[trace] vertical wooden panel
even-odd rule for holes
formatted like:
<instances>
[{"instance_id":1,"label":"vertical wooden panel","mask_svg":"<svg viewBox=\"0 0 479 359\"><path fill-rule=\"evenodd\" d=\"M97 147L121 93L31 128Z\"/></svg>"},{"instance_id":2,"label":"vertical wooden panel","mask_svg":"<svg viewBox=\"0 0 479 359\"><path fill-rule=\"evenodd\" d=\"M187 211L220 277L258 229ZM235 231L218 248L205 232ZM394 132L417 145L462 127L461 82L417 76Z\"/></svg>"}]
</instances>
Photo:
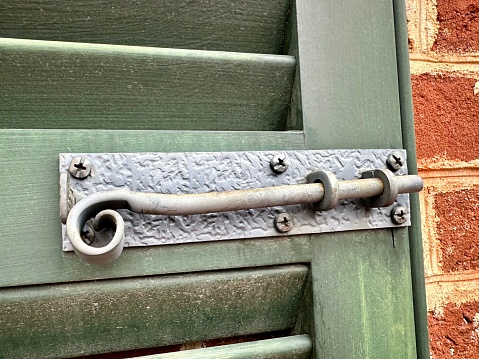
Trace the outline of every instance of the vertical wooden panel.
<instances>
[{"instance_id":1,"label":"vertical wooden panel","mask_svg":"<svg viewBox=\"0 0 479 359\"><path fill-rule=\"evenodd\" d=\"M414 322L407 229L403 228L392 231L390 229L318 235L312 237L312 272L317 358L326 359L361 358L399 358L404 359L416 357ZM392 233L396 236L394 248Z\"/></svg>"},{"instance_id":2,"label":"vertical wooden panel","mask_svg":"<svg viewBox=\"0 0 479 359\"><path fill-rule=\"evenodd\" d=\"M345 148L390 148L401 147L401 130L392 3L388 1L365 0L355 1L340 0L334 1L322 1L309 0L297 2L298 39L299 47L299 66L301 74L301 87L303 120L307 147L312 149Z\"/></svg>"},{"instance_id":3,"label":"vertical wooden panel","mask_svg":"<svg viewBox=\"0 0 479 359\"><path fill-rule=\"evenodd\" d=\"M406 8L404 0L393 0L397 56L398 78L401 112L403 143L405 148L408 152L408 157L407 161L409 173L417 174L416 147L410 72L409 65L408 32L407 27ZM409 230L410 251L412 268L411 269L413 293L416 333L416 342L419 359L430 359L426 294L424 268L424 261L422 243L421 224L419 198L419 194L415 193L410 195L411 207L411 220L412 224Z\"/></svg>"}]
</instances>

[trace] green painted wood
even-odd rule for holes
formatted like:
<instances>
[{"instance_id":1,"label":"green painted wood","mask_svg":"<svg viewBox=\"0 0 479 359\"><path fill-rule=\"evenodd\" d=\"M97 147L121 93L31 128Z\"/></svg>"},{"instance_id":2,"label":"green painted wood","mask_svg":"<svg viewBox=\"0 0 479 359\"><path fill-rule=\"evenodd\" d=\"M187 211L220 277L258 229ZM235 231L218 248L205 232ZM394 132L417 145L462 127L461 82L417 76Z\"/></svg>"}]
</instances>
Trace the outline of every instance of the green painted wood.
<instances>
[{"instance_id":1,"label":"green painted wood","mask_svg":"<svg viewBox=\"0 0 479 359\"><path fill-rule=\"evenodd\" d=\"M297 65L301 73L301 105L306 148L402 148L402 134L393 8L392 2L379 2L370 0L350 1L321 1L308 0L297 2L298 44L299 57ZM311 332L316 358L415 358L416 354L409 246L407 229L348 232L312 236L312 285L314 305L314 330L308 329L306 320L302 332ZM396 238L397 246L393 248L392 232Z\"/></svg>"},{"instance_id":2,"label":"green painted wood","mask_svg":"<svg viewBox=\"0 0 479 359\"><path fill-rule=\"evenodd\" d=\"M231 1L215 0L197 0L193 2L186 0L147 0L143 1L85 0L48 1L44 0L19 0L11 1L1 0L0 5L0 36L5 37L46 40L121 44L128 45L247 52L270 53L280 54L282 46L289 6L289 0L272 0L268 1L256 0Z\"/></svg>"},{"instance_id":3,"label":"green painted wood","mask_svg":"<svg viewBox=\"0 0 479 359\"><path fill-rule=\"evenodd\" d=\"M251 342L234 344L207 348L183 351L164 354L153 355L138 357L144 359L178 359L180 358L187 359L249 359L253 358L258 359L306 359L310 358L312 345L311 340L307 335L298 335Z\"/></svg>"},{"instance_id":4,"label":"green painted wood","mask_svg":"<svg viewBox=\"0 0 479 359\"><path fill-rule=\"evenodd\" d=\"M413 174L417 174L417 168L415 134L411 82L411 78L409 66L409 55L407 22L405 2L402 0L393 0L394 10L398 74L399 92L401 109L402 131L404 147L408 153L407 162L409 173ZM415 193L410 195L411 207L411 220L412 224L409 230L411 269L415 322L417 355L419 359L429 359L430 355L428 329L428 319L426 293L424 267L424 260L422 244L421 221L419 194Z\"/></svg>"},{"instance_id":5,"label":"green painted wood","mask_svg":"<svg viewBox=\"0 0 479 359\"><path fill-rule=\"evenodd\" d=\"M178 130L284 130L295 69L295 59L291 56L140 47L11 39L0 39L0 61L2 86L0 92L0 123L2 128L34 128Z\"/></svg>"},{"instance_id":6,"label":"green painted wood","mask_svg":"<svg viewBox=\"0 0 479 359\"><path fill-rule=\"evenodd\" d=\"M299 65L301 73L301 90L303 122L307 147L311 149L356 148L397 148L402 147L395 43L392 2L371 0L350 1L346 0L326 1L306 0L297 2Z\"/></svg>"},{"instance_id":7,"label":"green painted wood","mask_svg":"<svg viewBox=\"0 0 479 359\"><path fill-rule=\"evenodd\" d=\"M13 286L44 283L64 282L94 279L136 276L249 266L256 266L304 261L309 261L309 251L307 237L237 241L226 243L208 243L128 249L124 251L120 259L106 267L89 265L79 260L75 254L61 252L61 230L59 212L59 189L58 154L62 152L131 152L232 151L278 149L303 149L303 133L249 132L210 132L67 130L0 130L0 152L2 156L0 163L0 195L2 202L0 209L0 244L2 248L0 252L0 286Z\"/></svg>"},{"instance_id":8,"label":"green painted wood","mask_svg":"<svg viewBox=\"0 0 479 359\"><path fill-rule=\"evenodd\" d=\"M3 358L15 358L29 356L40 358L54 358L151 347L194 341L288 329L294 326L297 310L303 291L309 267L301 265L219 272L80 283L0 290L0 346Z\"/></svg>"},{"instance_id":9,"label":"green painted wood","mask_svg":"<svg viewBox=\"0 0 479 359\"><path fill-rule=\"evenodd\" d=\"M286 126L287 130L302 130L303 128L302 103L300 83L301 85L301 75L299 66L296 66L295 75L291 93L291 97ZM297 60L298 56L298 36L296 6L295 0L292 0L290 15L288 22L288 27L285 39L285 43L283 49L283 54L294 56Z\"/></svg>"},{"instance_id":10,"label":"green painted wood","mask_svg":"<svg viewBox=\"0 0 479 359\"><path fill-rule=\"evenodd\" d=\"M406 228L392 230L386 229L314 235L312 239L312 258L311 269L313 289L317 358L325 359L356 358L416 358L414 320L410 271L409 246ZM396 247L394 247L393 235L395 239Z\"/></svg>"}]
</instances>

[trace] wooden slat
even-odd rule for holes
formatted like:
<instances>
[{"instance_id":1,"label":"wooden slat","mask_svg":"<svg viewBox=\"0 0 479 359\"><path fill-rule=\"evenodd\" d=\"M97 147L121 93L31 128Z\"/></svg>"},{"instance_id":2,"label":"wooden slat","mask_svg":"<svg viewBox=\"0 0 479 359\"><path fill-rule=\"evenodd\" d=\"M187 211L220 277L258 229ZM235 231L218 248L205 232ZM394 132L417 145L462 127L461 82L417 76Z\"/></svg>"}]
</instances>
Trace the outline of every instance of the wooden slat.
<instances>
[{"instance_id":1,"label":"wooden slat","mask_svg":"<svg viewBox=\"0 0 479 359\"><path fill-rule=\"evenodd\" d=\"M252 358L259 359L306 359L310 357L312 346L311 339L306 335L291 336L252 342L235 344L208 348L191 350L171 353L145 356L137 358L146 359L243 359L248 359Z\"/></svg>"},{"instance_id":2,"label":"wooden slat","mask_svg":"<svg viewBox=\"0 0 479 359\"><path fill-rule=\"evenodd\" d=\"M298 307L302 297L308 266L295 265L269 268L157 277L129 280L107 281L0 290L0 345L2 358L15 358L28 356L38 358L54 358L151 347L216 338L288 329L294 326Z\"/></svg>"},{"instance_id":3,"label":"wooden slat","mask_svg":"<svg viewBox=\"0 0 479 359\"><path fill-rule=\"evenodd\" d=\"M194 132L154 131L60 130L0 130L0 195L2 203L0 207L0 245L2 249L0 253L0 286L22 285L103 278L110 278L184 272L245 266L256 266L304 261L310 257L306 237L286 239L233 241L229 243L208 243L127 249L116 262L108 266L93 266L79 260L75 254L61 252L61 230L59 214L58 163L58 154L62 152L163 152L271 150L303 149L303 133L259 132Z\"/></svg>"},{"instance_id":4,"label":"wooden slat","mask_svg":"<svg viewBox=\"0 0 479 359\"><path fill-rule=\"evenodd\" d=\"M4 128L65 128L88 129L223 130L284 130L295 69L295 60L293 56L252 54L124 46L9 39L0 39L0 66L2 70L0 96L0 126Z\"/></svg>"},{"instance_id":5,"label":"wooden slat","mask_svg":"<svg viewBox=\"0 0 479 359\"><path fill-rule=\"evenodd\" d=\"M301 72L301 106L306 147L310 149L345 148L402 148L402 136L393 12L393 3L368 0L348 1L344 0L332 1L296 0L298 35L298 66ZM409 249L406 229L394 230L382 230L349 232L314 235L311 240L312 254L311 270L312 276L314 327L311 334L318 359L362 358L416 358ZM308 330L308 320L300 320L300 329ZM396 249L392 244L396 236Z\"/></svg>"},{"instance_id":6,"label":"wooden slat","mask_svg":"<svg viewBox=\"0 0 479 359\"><path fill-rule=\"evenodd\" d=\"M308 149L361 148L402 148L396 53L392 1L362 0L353 1L346 0L324 1L310 0L296 1L297 15L299 57L298 61L301 74L301 95L303 122Z\"/></svg>"},{"instance_id":7,"label":"wooden slat","mask_svg":"<svg viewBox=\"0 0 479 359\"><path fill-rule=\"evenodd\" d=\"M411 77L409 62L408 30L406 4L401 0L393 0L394 12L394 21L396 41L396 47L398 67L398 80L400 101L401 109L403 145L408 152L407 165L410 174L417 174L417 165L414 118L412 96ZM428 312L426 294L424 256L422 244L421 221L421 217L419 193L410 194L411 212L410 216L412 225L409 228L409 234L411 269L415 323L417 355L418 359L428 359L431 357L428 331Z\"/></svg>"},{"instance_id":8,"label":"wooden slat","mask_svg":"<svg viewBox=\"0 0 479 359\"><path fill-rule=\"evenodd\" d=\"M146 0L142 1L88 0L65 0L61 1L35 0L0 0L0 36L5 37L47 40L118 44L162 47L266 53L281 53L289 6L289 0L249 0L235 1L213 0Z\"/></svg>"},{"instance_id":9,"label":"wooden slat","mask_svg":"<svg viewBox=\"0 0 479 359\"><path fill-rule=\"evenodd\" d=\"M393 230L389 229L337 233L314 235L312 239L312 260L311 267L313 288L315 329L317 344L317 358L326 359L359 358L416 358L414 323L407 228ZM396 246L392 245L394 235Z\"/></svg>"}]
</instances>

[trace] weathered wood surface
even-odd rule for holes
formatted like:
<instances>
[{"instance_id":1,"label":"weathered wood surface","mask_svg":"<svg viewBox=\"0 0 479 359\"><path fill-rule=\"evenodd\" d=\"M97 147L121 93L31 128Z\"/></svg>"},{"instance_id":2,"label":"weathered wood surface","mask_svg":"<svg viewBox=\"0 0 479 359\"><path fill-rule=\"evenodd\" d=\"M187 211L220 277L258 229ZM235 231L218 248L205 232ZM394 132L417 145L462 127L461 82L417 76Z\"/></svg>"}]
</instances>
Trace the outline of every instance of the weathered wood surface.
<instances>
[{"instance_id":1,"label":"weathered wood surface","mask_svg":"<svg viewBox=\"0 0 479 359\"><path fill-rule=\"evenodd\" d=\"M144 1L82 0L51 1L45 0L0 0L0 36L4 37L47 40L119 44L128 45L230 51L280 54L282 48L289 8L289 0L249 0L235 1L213 0L148 0Z\"/></svg>"},{"instance_id":2,"label":"weathered wood surface","mask_svg":"<svg viewBox=\"0 0 479 359\"><path fill-rule=\"evenodd\" d=\"M140 47L11 39L0 39L1 88L0 93L0 126L4 128L47 128L161 130L284 130L295 69L295 59L291 56Z\"/></svg>"},{"instance_id":3,"label":"weathered wood surface","mask_svg":"<svg viewBox=\"0 0 479 359\"><path fill-rule=\"evenodd\" d=\"M307 0L296 2L297 10L299 65L301 73L301 90L303 123L307 146L311 149L358 148L402 148L397 66L392 2L371 0L350 1L346 0L327 1Z\"/></svg>"},{"instance_id":4,"label":"weathered wood surface","mask_svg":"<svg viewBox=\"0 0 479 359\"><path fill-rule=\"evenodd\" d=\"M415 335L407 228L393 230L387 229L313 235L312 241L312 261L311 265L314 305L314 316L317 359L368 358L416 358Z\"/></svg>"},{"instance_id":5,"label":"weathered wood surface","mask_svg":"<svg viewBox=\"0 0 479 359\"><path fill-rule=\"evenodd\" d=\"M177 359L181 358L186 359L249 359L253 358L258 359L306 359L310 357L312 346L311 339L306 335L293 336L270 339L259 341L221 346L170 353L146 356L139 357L142 359Z\"/></svg>"},{"instance_id":6,"label":"weathered wood surface","mask_svg":"<svg viewBox=\"0 0 479 359\"><path fill-rule=\"evenodd\" d=\"M75 254L62 252L61 237L61 224L59 214L59 189L58 154L64 152L161 152L269 150L303 149L303 133L251 132L127 131L87 130L0 130L0 152L2 156L0 163L0 195L2 202L0 209L0 244L2 248L0 252L0 286L6 286L75 281L92 279L136 276L249 266L256 266L304 261L309 259L308 246L304 247L306 237L263 240L228 241L232 243L204 243L185 245L127 249L117 261L107 266L93 266L81 261Z\"/></svg>"},{"instance_id":7,"label":"weathered wood surface","mask_svg":"<svg viewBox=\"0 0 479 359\"><path fill-rule=\"evenodd\" d=\"M306 265L294 265L259 269L128 279L0 290L0 345L2 358L34 357L39 358L54 358L151 347L194 341L289 329L294 325L308 270Z\"/></svg>"},{"instance_id":8,"label":"weathered wood surface","mask_svg":"<svg viewBox=\"0 0 479 359\"><path fill-rule=\"evenodd\" d=\"M417 174L417 165L414 118L412 98L411 79L409 64L408 28L406 9L406 3L402 0L393 0L394 12L394 20L398 69L398 79L401 110L403 144L408 153L407 163L410 174ZM412 224L409 228L410 253L415 321L417 354L419 359L430 359L430 354L428 328L428 317L425 280L424 267L424 258L422 244L420 202L418 193L410 194L411 208L411 220Z\"/></svg>"},{"instance_id":9,"label":"weathered wood surface","mask_svg":"<svg viewBox=\"0 0 479 359\"><path fill-rule=\"evenodd\" d=\"M301 106L306 148L402 148L401 113L400 113L395 33L392 2L379 2L371 0L349 1L324 1L307 0L296 2L298 34L298 67L301 72ZM416 358L410 260L407 231L403 230L382 230L312 235L312 296L314 303L314 329L312 335L317 359L360 358ZM393 247L393 234L396 238L396 248ZM304 329L308 327L307 321L302 321Z\"/></svg>"}]
</instances>

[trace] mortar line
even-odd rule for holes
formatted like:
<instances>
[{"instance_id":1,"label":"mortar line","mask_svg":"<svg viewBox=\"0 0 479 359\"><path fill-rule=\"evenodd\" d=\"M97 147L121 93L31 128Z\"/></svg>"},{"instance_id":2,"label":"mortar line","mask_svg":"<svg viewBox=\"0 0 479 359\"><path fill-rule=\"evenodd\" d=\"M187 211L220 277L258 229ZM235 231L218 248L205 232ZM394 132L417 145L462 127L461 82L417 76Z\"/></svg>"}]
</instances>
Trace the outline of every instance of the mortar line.
<instances>
[{"instance_id":1,"label":"mortar line","mask_svg":"<svg viewBox=\"0 0 479 359\"><path fill-rule=\"evenodd\" d=\"M474 272L476 273L450 274L439 274L426 277L426 284L430 284L448 282L446 283L456 282L454 283L462 282L467 283L465 282L470 282L479 281L479 272Z\"/></svg>"}]
</instances>

